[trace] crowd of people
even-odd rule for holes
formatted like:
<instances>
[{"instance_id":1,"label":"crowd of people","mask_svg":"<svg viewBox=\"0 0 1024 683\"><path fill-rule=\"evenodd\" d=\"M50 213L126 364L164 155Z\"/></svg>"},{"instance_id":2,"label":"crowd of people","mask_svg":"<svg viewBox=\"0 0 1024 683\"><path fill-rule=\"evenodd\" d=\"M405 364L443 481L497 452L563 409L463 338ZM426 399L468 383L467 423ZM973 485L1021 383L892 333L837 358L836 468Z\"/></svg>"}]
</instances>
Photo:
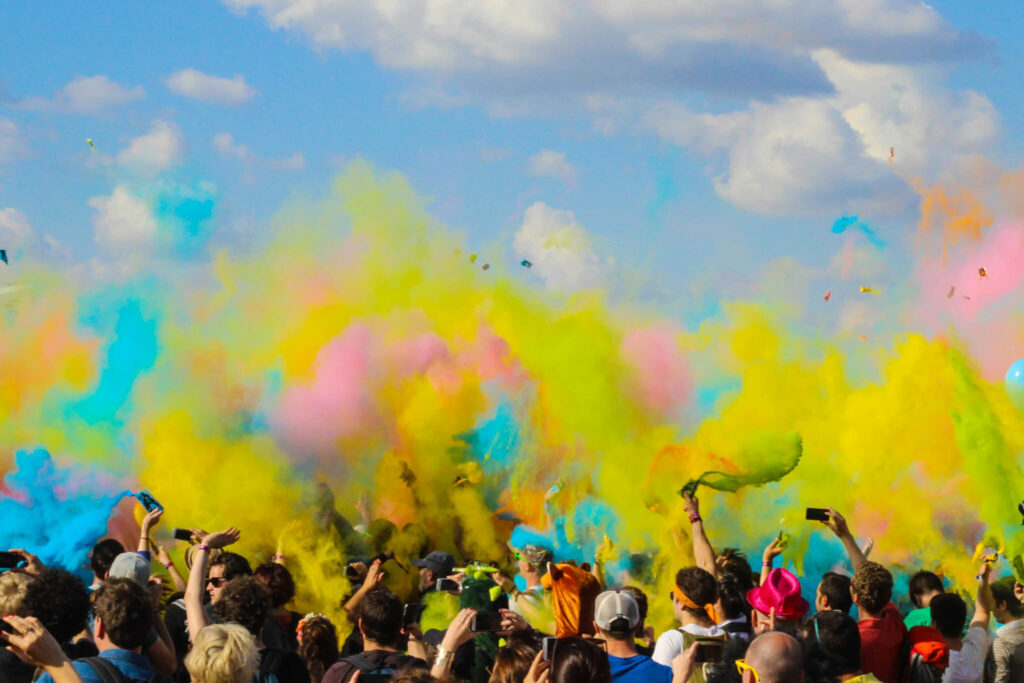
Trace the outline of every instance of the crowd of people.
<instances>
[{"instance_id":1,"label":"crowd of people","mask_svg":"<svg viewBox=\"0 0 1024 683\"><path fill-rule=\"evenodd\" d=\"M609 585L600 555L593 564L562 561L539 543L511 549L507 563L486 564L425 547L406 569L386 549L375 557L351 557L344 571L353 589L325 608L341 617L291 611L297 589L287 556L280 554L253 569L247 558L229 549L241 538L237 528L211 533L193 529L181 570L150 536L164 511L154 508L142 521L138 547L127 551L117 539L99 539L90 553L91 585L65 569L46 567L30 549L11 549L20 565L0 574L1 683L117 683L139 681L216 683L313 683L465 681L501 683L643 682L666 683L820 683L844 681L895 683L968 683L1024 681L1024 588L1011 576L991 582L992 557L981 563L970 619L967 602L935 573L921 570L909 580L909 598L915 608L904 616L894 603L892 573L883 566L868 560L841 514L829 508L824 523L845 546L852 571L800 577L775 564L785 542L781 534L765 548L758 572L738 549L715 550L706 533L697 498L685 492L695 564L678 568L670 595L652 596L636 585ZM654 600L670 602L677 625L659 634L646 622ZM418 571L418 592L400 596L386 586L388 573ZM450 610L441 628L426 628L426 614L445 610ZM802 596L808 581L817 582L814 605Z\"/></svg>"}]
</instances>

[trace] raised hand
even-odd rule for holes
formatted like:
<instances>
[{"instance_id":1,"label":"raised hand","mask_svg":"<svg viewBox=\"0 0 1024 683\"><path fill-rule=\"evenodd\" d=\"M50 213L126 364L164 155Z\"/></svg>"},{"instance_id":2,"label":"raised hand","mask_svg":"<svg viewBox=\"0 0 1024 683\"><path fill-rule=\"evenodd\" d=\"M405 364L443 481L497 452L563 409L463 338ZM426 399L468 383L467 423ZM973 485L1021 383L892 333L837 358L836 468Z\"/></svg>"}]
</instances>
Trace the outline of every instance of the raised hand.
<instances>
[{"instance_id":1,"label":"raised hand","mask_svg":"<svg viewBox=\"0 0 1024 683\"><path fill-rule=\"evenodd\" d=\"M201 544L207 546L212 549L219 548L223 548L238 541L240 537L240 531L234 527L230 527L224 531L208 534L202 539Z\"/></svg>"},{"instance_id":2,"label":"raised hand","mask_svg":"<svg viewBox=\"0 0 1024 683\"><path fill-rule=\"evenodd\" d=\"M20 659L27 664L38 667L59 667L68 661L66 656L59 644L36 617L21 617L10 615L2 618L13 628L13 632L0 632L0 637L6 639L9 644L8 649Z\"/></svg>"},{"instance_id":3,"label":"raised hand","mask_svg":"<svg viewBox=\"0 0 1024 683\"><path fill-rule=\"evenodd\" d=\"M26 566L11 571L18 571L32 575L38 576L46 569L45 565L41 562L37 556L23 549L9 549L9 552L16 554L22 557L26 563Z\"/></svg>"}]
</instances>

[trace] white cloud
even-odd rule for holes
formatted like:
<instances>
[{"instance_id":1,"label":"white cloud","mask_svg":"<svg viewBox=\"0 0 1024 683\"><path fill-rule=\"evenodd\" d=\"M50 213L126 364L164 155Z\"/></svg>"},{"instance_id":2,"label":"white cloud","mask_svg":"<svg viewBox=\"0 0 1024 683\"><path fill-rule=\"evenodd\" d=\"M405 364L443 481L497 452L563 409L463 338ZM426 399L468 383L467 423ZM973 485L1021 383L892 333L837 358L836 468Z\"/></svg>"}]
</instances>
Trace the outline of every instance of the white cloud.
<instances>
[{"instance_id":1,"label":"white cloud","mask_svg":"<svg viewBox=\"0 0 1024 683\"><path fill-rule=\"evenodd\" d=\"M564 153L544 149L528 159L527 166L528 172L534 176L545 176L557 178L568 183L574 182L577 174L575 168L568 162Z\"/></svg>"},{"instance_id":2,"label":"white cloud","mask_svg":"<svg viewBox=\"0 0 1024 683\"><path fill-rule=\"evenodd\" d=\"M17 209L7 207L0 210L0 237L3 241L4 246L9 247L21 245L31 240L35 232L29 223L25 214Z\"/></svg>"},{"instance_id":3,"label":"white cloud","mask_svg":"<svg viewBox=\"0 0 1024 683\"><path fill-rule=\"evenodd\" d=\"M117 154L117 163L146 175L154 175L179 163L183 150L185 141L182 132L174 123L161 120L153 121L149 132L131 140L128 146Z\"/></svg>"},{"instance_id":4,"label":"white cloud","mask_svg":"<svg viewBox=\"0 0 1024 683\"><path fill-rule=\"evenodd\" d=\"M174 73L166 79L167 86L176 94L210 103L224 105L239 105L249 101L256 95L257 91L247 84L242 75L236 75L232 78L221 77L207 74L192 68L188 68Z\"/></svg>"},{"instance_id":5,"label":"white cloud","mask_svg":"<svg viewBox=\"0 0 1024 683\"><path fill-rule=\"evenodd\" d=\"M124 185L117 185L110 196L94 196L88 201L88 205L97 211L93 218L95 240L102 246L113 251L138 251L148 249L154 242L157 235L157 223L146 203L134 195Z\"/></svg>"},{"instance_id":6,"label":"white cloud","mask_svg":"<svg viewBox=\"0 0 1024 683\"><path fill-rule=\"evenodd\" d=\"M562 100L574 94L694 90L736 97L823 92L829 84L808 54L826 46L851 59L904 63L950 61L990 53L990 45L976 35L957 30L932 8L918 0L819 0L809 3L732 0L721 2L666 0L411 0L399 4L391 0L222 0L234 10L257 9L272 27L306 34L317 47L368 51L385 67L416 71L431 77L426 90L457 98L463 94L438 86L448 82L485 100L553 94Z\"/></svg>"},{"instance_id":7,"label":"white cloud","mask_svg":"<svg viewBox=\"0 0 1024 683\"><path fill-rule=\"evenodd\" d=\"M986 150L994 141L998 128L998 116L989 99L972 91L953 93L941 85L941 72L931 67L913 67L851 62L832 51L820 50L813 55L834 86L835 94L826 98L788 97L769 104L753 102L744 110L704 115L676 103L659 105L646 114L643 125L665 140L709 156L720 171L713 180L718 195L747 210L775 214L809 214L849 208L870 199L876 212L899 209L912 193L896 178L888 162L890 146L895 148L897 164L908 172L951 173L966 157Z\"/></svg>"},{"instance_id":8,"label":"white cloud","mask_svg":"<svg viewBox=\"0 0 1024 683\"><path fill-rule=\"evenodd\" d=\"M0 117L0 167L13 162L26 156L28 152L28 146L24 141L17 125L11 120L6 118Z\"/></svg>"},{"instance_id":9,"label":"white cloud","mask_svg":"<svg viewBox=\"0 0 1024 683\"><path fill-rule=\"evenodd\" d=\"M79 77L69 83L51 99L39 96L30 97L18 103L17 108L32 110L53 110L87 114L93 114L108 108L117 107L141 99L145 96L145 92L141 86L126 88L102 75L88 77Z\"/></svg>"},{"instance_id":10,"label":"white cloud","mask_svg":"<svg viewBox=\"0 0 1024 683\"><path fill-rule=\"evenodd\" d=\"M236 143L232 135L226 131L213 136L212 145L220 154L224 158L230 158L239 161L249 169L260 167L277 171L296 171L304 169L308 163L301 152L297 152L288 157L275 159L265 159L251 150L248 146Z\"/></svg>"},{"instance_id":11,"label":"white cloud","mask_svg":"<svg viewBox=\"0 0 1024 683\"><path fill-rule=\"evenodd\" d=\"M542 202L536 202L525 211L523 223L514 235L514 247L518 255L530 261L535 272L545 279L548 288L556 291L571 292L594 286L600 281L604 268L598 256L593 252L587 232L576 220L572 212L553 208Z\"/></svg>"}]
</instances>

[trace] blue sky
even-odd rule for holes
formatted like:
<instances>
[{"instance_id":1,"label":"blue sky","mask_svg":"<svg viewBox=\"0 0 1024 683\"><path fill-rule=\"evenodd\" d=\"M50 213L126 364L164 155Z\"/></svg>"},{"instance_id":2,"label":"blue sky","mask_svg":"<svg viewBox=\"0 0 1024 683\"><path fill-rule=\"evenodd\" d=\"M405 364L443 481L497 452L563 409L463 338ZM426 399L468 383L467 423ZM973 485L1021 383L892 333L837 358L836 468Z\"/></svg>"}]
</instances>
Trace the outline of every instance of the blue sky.
<instances>
[{"instance_id":1,"label":"blue sky","mask_svg":"<svg viewBox=\"0 0 1024 683\"><path fill-rule=\"evenodd\" d=\"M1008 2L984 8L970 3L873 0L856 12L829 0L769 11L753 0L728 4L736 13L689 1L642 4L605 0L579 3L411 0L398 16L379 0L181 0L170 4L136 1L7 3L0 16L8 29L0 49L0 236L27 258L121 263L168 250L157 235L167 206L212 207L212 245L247 243L285 199L322 194L335 173L356 157L405 174L437 217L468 236L471 244L516 244L529 255L538 235L574 223L585 257L540 258L547 282L570 288L587 285L587 259L646 274L648 290L749 277L774 258L789 256L803 263L826 263L839 246L829 227L841 215L858 214L891 244L889 257L898 261L916 226L915 194L887 168L889 145L905 169L924 178L956 181L975 154L1015 168L1021 156L1021 18ZM527 210L539 202L552 211L534 213L533 238L526 234ZM175 258L202 259L205 251L182 251ZM179 93L167 85L179 73Z\"/></svg>"}]
</instances>

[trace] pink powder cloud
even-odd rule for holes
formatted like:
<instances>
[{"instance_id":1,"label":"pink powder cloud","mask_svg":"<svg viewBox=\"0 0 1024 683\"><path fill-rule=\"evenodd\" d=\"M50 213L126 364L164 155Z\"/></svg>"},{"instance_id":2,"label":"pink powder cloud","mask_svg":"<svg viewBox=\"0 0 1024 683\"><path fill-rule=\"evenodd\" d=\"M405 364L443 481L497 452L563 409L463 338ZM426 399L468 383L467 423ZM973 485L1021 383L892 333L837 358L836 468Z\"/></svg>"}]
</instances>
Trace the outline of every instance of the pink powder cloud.
<instances>
[{"instance_id":1,"label":"pink powder cloud","mask_svg":"<svg viewBox=\"0 0 1024 683\"><path fill-rule=\"evenodd\" d=\"M370 329L364 325L352 325L321 348L314 362L314 379L310 385L291 388L284 392L275 415L274 425L285 442L307 452L320 452L335 446L340 439L354 436L379 424L379 418L373 401L372 362L374 339Z\"/></svg>"},{"instance_id":2,"label":"pink powder cloud","mask_svg":"<svg viewBox=\"0 0 1024 683\"><path fill-rule=\"evenodd\" d=\"M692 382L686 361L676 341L676 332L667 325L641 330L628 334L622 343L622 351L627 360L636 370L634 391L647 409L666 415L675 412L687 403L692 393Z\"/></svg>"}]
</instances>

